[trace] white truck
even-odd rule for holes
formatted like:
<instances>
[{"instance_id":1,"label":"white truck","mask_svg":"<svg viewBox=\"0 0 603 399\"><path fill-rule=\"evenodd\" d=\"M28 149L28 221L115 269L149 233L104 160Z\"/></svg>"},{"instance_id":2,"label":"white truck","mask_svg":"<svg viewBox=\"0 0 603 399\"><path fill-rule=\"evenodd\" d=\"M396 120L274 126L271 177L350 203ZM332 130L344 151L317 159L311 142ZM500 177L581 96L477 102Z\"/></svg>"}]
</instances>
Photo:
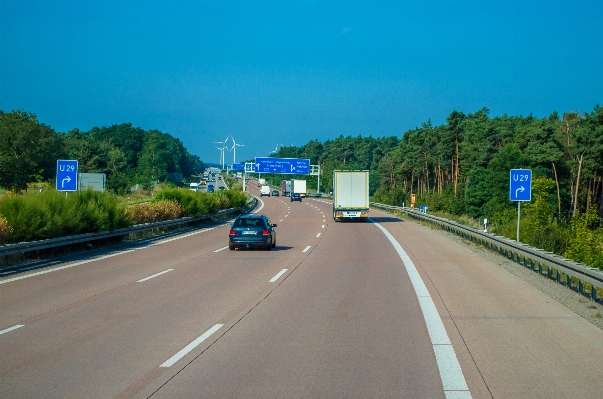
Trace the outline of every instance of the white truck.
<instances>
[{"instance_id":1,"label":"white truck","mask_svg":"<svg viewBox=\"0 0 603 399\"><path fill-rule=\"evenodd\" d=\"M270 187L267 185L263 185L262 187L261 185L260 192L262 198L265 195L269 197L270 197Z\"/></svg>"},{"instance_id":2,"label":"white truck","mask_svg":"<svg viewBox=\"0 0 603 399\"><path fill-rule=\"evenodd\" d=\"M258 187L262 187L260 186L266 185L266 182L264 178L260 178L259 180L258 178Z\"/></svg>"},{"instance_id":3,"label":"white truck","mask_svg":"<svg viewBox=\"0 0 603 399\"><path fill-rule=\"evenodd\" d=\"M306 197L307 190L306 187L306 180L302 180L292 179L291 182L291 187L290 192L293 193L299 193L302 197Z\"/></svg>"},{"instance_id":4,"label":"white truck","mask_svg":"<svg viewBox=\"0 0 603 399\"><path fill-rule=\"evenodd\" d=\"M369 209L369 170L357 170L349 171L335 170L333 173L333 217L335 221L350 220L367 221Z\"/></svg>"},{"instance_id":5,"label":"white truck","mask_svg":"<svg viewBox=\"0 0 603 399\"><path fill-rule=\"evenodd\" d=\"M195 192L199 191L200 187L199 188L200 184L199 183L193 182L194 183L190 183L189 188L191 191L195 191Z\"/></svg>"}]
</instances>

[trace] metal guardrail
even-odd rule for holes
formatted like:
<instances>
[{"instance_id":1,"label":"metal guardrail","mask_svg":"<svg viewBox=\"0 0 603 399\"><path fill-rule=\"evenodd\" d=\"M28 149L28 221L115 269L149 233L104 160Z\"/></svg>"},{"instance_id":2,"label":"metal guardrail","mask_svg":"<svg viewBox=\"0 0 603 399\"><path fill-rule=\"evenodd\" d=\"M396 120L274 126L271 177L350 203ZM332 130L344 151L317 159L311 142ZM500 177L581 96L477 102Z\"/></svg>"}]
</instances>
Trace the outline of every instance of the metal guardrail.
<instances>
[{"instance_id":1,"label":"metal guardrail","mask_svg":"<svg viewBox=\"0 0 603 399\"><path fill-rule=\"evenodd\" d=\"M593 301L602 302L603 298L599 299L597 295L597 288L603 291L603 271L588 266L549 252L514 241L505 237L489 233L442 218L434 216L408 208L370 202L372 207L404 212L411 218L436 225L442 229L484 246L489 249L495 251L519 264L551 279L555 279L559 283L564 285L573 290L590 297ZM585 289L585 282L591 286L590 290Z\"/></svg>"},{"instance_id":2,"label":"metal guardrail","mask_svg":"<svg viewBox=\"0 0 603 399\"><path fill-rule=\"evenodd\" d=\"M135 233L139 233L152 230L170 227L185 226L202 220L223 217L230 214L244 211L248 208L253 208L257 203L257 198L253 196L241 207L222 210L216 213L193 218L187 217L172 220L141 224L111 231L92 233L26 242L14 244L8 244L0 246L0 256L6 256L60 247L106 239L114 237L125 236Z\"/></svg>"}]
</instances>

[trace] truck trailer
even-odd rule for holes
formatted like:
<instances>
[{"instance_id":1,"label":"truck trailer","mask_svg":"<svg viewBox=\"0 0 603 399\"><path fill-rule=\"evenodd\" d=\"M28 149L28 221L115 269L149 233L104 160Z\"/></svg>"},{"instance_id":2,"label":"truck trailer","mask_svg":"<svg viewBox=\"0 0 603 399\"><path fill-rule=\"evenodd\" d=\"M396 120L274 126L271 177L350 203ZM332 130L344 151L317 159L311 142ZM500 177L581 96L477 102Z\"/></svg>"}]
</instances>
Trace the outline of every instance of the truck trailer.
<instances>
[{"instance_id":1,"label":"truck trailer","mask_svg":"<svg viewBox=\"0 0 603 399\"><path fill-rule=\"evenodd\" d=\"M302 197L306 197L307 192L306 185L306 180L291 179L291 188L290 192L293 193L299 193Z\"/></svg>"},{"instance_id":2,"label":"truck trailer","mask_svg":"<svg viewBox=\"0 0 603 399\"><path fill-rule=\"evenodd\" d=\"M290 196L291 192L291 180L283 180L281 183L281 187L282 195L285 196Z\"/></svg>"},{"instance_id":3,"label":"truck trailer","mask_svg":"<svg viewBox=\"0 0 603 399\"><path fill-rule=\"evenodd\" d=\"M357 170L349 171L335 170L333 173L333 217L335 221L350 220L367 221L369 208L369 170Z\"/></svg>"}]
</instances>

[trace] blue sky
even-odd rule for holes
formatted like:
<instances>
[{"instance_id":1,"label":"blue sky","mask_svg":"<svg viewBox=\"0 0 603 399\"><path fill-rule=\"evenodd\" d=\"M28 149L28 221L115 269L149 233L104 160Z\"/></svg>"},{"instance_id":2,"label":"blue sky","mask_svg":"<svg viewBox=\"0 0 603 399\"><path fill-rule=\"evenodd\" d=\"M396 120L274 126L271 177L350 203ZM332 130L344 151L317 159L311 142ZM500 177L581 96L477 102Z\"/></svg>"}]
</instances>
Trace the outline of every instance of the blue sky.
<instances>
[{"instance_id":1,"label":"blue sky","mask_svg":"<svg viewBox=\"0 0 603 399\"><path fill-rule=\"evenodd\" d=\"M454 110L471 113L487 106L491 116L516 115L548 116L552 112L590 112L597 103L603 105L603 1L465 1L327 2L323 1L275 2L129 1L0 1L0 111L23 110L36 114L39 120L60 132L123 123L168 133L182 140L189 151L207 162L218 162L221 154L212 142L224 140L230 133L242 147L237 147L237 161L268 155L278 145L302 145L315 138L321 142L340 136L398 136L428 120L437 126ZM225 159L232 162L232 151Z\"/></svg>"}]
</instances>

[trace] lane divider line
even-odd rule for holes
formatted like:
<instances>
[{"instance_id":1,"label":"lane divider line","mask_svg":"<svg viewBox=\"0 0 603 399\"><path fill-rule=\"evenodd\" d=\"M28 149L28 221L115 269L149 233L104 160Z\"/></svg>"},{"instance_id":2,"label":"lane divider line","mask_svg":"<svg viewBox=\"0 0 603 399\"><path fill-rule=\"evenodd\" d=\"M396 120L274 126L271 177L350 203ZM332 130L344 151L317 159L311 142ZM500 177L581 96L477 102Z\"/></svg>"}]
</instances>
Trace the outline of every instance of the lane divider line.
<instances>
[{"instance_id":1,"label":"lane divider line","mask_svg":"<svg viewBox=\"0 0 603 399\"><path fill-rule=\"evenodd\" d=\"M288 271L288 269L283 269L268 282L272 282L270 283L277 281L282 275Z\"/></svg>"},{"instance_id":2,"label":"lane divider line","mask_svg":"<svg viewBox=\"0 0 603 399\"><path fill-rule=\"evenodd\" d=\"M419 273L410 258L402 247L388 231L373 219L368 220L378 227L389 240L394 247L401 259L409 276L416 293L426 324L435 355L441 378L445 394L447 398L463 399L471 399L471 395L453 347L434 302L427 289Z\"/></svg>"},{"instance_id":3,"label":"lane divider line","mask_svg":"<svg viewBox=\"0 0 603 399\"><path fill-rule=\"evenodd\" d=\"M173 269L168 269L163 271L147 277L137 281L138 283L143 282L144 282L151 279L169 272L175 270Z\"/></svg>"},{"instance_id":4,"label":"lane divider line","mask_svg":"<svg viewBox=\"0 0 603 399\"><path fill-rule=\"evenodd\" d=\"M321 233L318 233L316 236L316 238L320 237Z\"/></svg>"},{"instance_id":5,"label":"lane divider line","mask_svg":"<svg viewBox=\"0 0 603 399\"><path fill-rule=\"evenodd\" d=\"M324 230L325 226L326 225L322 225L321 229L322 227Z\"/></svg>"},{"instance_id":6,"label":"lane divider line","mask_svg":"<svg viewBox=\"0 0 603 399\"><path fill-rule=\"evenodd\" d=\"M304 253L308 251L311 247L312 246L308 246L301 252L305 252Z\"/></svg>"},{"instance_id":7,"label":"lane divider line","mask_svg":"<svg viewBox=\"0 0 603 399\"><path fill-rule=\"evenodd\" d=\"M189 344L173 356L162 364L159 366L165 368L170 367L204 341L208 338L223 326L223 324L217 324L215 325Z\"/></svg>"},{"instance_id":8,"label":"lane divider line","mask_svg":"<svg viewBox=\"0 0 603 399\"><path fill-rule=\"evenodd\" d=\"M213 251L216 253L226 249L227 248L229 247L227 246L221 248Z\"/></svg>"},{"instance_id":9,"label":"lane divider line","mask_svg":"<svg viewBox=\"0 0 603 399\"><path fill-rule=\"evenodd\" d=\"M13 331L19 328L24 327L24 325L16 325L14 326L0 331L0 335Z\"/></svg>"}]
</instances>

